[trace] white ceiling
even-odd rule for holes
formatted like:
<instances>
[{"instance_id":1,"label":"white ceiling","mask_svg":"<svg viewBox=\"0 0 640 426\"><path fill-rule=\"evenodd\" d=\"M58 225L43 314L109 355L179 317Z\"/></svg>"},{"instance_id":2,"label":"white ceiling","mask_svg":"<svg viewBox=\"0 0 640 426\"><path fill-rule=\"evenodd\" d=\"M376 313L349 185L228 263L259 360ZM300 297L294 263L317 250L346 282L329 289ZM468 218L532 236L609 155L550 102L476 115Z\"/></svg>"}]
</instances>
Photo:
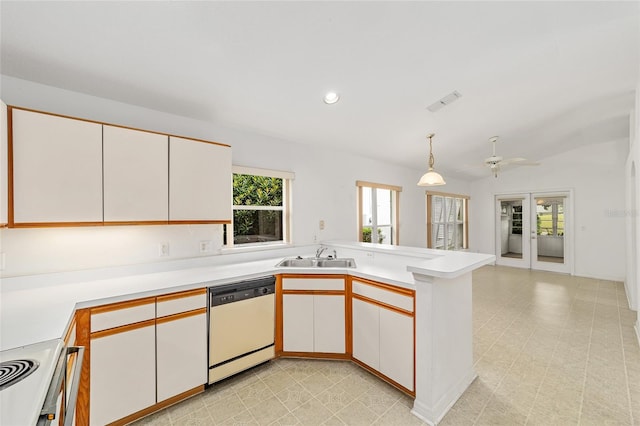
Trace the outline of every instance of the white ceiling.
<instances>
[{"instance_id":1,"label":"white ceiling","mask_svg":"<svg viewBox=\"0 0 640 426\"><path fill-rule=\"evenodd\" d=\"M469 177L489 175L483 167L471 167L490 155L489 137L499 134L498 153L506 157L519 156L537 160L587 144L628 138L630 112L639 75L640 51L640 2L266 2L17 2L1 1L1 69L3 74L171 113L252 130L296 142L334 147L424 170L428 153L426 134L435 131L434 148L437 169L447 176ZM429 112L426 107L456 89L463 97L436 113ZM330 89L340 92L341 102L331 106L323 104L322 95Z\"/></svg>"}]
</instances>

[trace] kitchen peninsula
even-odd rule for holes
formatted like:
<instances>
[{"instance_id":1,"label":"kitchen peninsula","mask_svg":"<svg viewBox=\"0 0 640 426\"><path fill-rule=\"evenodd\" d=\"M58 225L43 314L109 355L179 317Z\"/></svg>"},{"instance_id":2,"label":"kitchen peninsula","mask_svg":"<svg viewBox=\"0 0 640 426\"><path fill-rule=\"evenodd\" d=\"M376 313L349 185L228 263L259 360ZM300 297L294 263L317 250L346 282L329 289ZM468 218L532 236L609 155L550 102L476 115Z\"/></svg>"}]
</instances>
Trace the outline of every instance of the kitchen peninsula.
<instances>
[{"instance_id":1,"label":"kitchen peninsula","mask_svg":"<svg viewBox=\"0 0 640 426\"><path fill-rule=\"evenodd\" d=\"M375 293L366 293L367 283L383 289L405 289L415 294L414 305L407 308L413 316L414 362L414 384L399 387L416 396L412 413L431 424L437 424L477 375L473 371L472 331L472 270L495 261L494 255L463 252L450 252L407 247L387 246L347 242L327 242L322 245L339 256L355 258L356 268L325 268L275 267L284 257L313 256L319 246L289 247L273 250L236 254L223 253L217 256L155 264L43 275L3 278L0 296L0 351L66 336L75 324L74 313L99 306L194 290L267 275L301 277L321 274L344 277L346 293L350 297L352 285L363 287L361 300L375 300ZM344 356L360 364L367 364L366 359L358 361L348 341ZM351 314L351 299L347 298L347 312ZM380 373L381 378L389 377L387 373ZM353 303L357 300L354 290ZM281 352L275 355L287 356Z\"/></svg>"}]
</instances>

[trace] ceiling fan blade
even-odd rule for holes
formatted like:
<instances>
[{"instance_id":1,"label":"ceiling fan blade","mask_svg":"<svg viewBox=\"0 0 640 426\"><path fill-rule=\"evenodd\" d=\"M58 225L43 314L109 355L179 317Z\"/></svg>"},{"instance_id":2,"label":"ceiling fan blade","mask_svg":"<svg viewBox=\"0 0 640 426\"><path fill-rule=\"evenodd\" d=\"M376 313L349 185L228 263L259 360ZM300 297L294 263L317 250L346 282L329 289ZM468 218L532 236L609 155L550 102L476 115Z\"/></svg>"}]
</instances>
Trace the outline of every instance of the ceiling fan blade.
<instances>
[{"instance_id":1,"label":"ceiling fan blade","mask_svg":"<svg viewBox=\"0 0 640 426\"><path fill-rule=\"evenodd\" d=\"M538 162L532 161L525 158L519 157L515 157L517 158L510 158L502 160L501 164L504 165L524 165L535 166L541 164Z\"/></svg>"}]
</instances>

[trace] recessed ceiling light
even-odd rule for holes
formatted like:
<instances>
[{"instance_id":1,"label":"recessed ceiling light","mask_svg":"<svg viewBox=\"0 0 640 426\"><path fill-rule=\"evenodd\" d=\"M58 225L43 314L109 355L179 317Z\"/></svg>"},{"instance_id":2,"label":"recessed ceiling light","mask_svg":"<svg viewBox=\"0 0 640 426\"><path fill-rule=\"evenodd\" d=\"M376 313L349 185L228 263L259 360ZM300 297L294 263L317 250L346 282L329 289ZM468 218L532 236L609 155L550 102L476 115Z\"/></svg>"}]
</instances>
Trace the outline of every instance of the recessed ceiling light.
<instances>
[{"instance_id":1,"label":"recessed ceiling light","mask_svg":"<svg viewBox=\"0 0 640 426\"><path fill-rule=\"evenodd\" d=\"M326 93L323 99L323 101L327 104L333 104L339 101L340 97L336 92L329 92L327 93Z\"/></svg>"}]
</instances>

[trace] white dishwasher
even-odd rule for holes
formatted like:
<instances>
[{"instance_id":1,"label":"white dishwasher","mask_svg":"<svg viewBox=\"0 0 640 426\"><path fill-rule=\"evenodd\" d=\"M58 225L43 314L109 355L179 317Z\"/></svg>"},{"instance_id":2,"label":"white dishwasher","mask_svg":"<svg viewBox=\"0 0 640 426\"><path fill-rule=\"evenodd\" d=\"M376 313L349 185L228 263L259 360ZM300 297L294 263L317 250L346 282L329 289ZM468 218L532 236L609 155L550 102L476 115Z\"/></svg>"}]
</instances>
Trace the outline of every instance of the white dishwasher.
<instances>
[{"instance_id":1,"label":"white dishwasher","mask_svg":"<svg viewBox=\"0 0 640 426\"><path fill-rule=\"evenodd\" d=\"M275 336L275 277L269 276L209 288L209 384L213 383L256 365L274 358L275 354L274 344Z\"/></svg>"}]
</instances>

